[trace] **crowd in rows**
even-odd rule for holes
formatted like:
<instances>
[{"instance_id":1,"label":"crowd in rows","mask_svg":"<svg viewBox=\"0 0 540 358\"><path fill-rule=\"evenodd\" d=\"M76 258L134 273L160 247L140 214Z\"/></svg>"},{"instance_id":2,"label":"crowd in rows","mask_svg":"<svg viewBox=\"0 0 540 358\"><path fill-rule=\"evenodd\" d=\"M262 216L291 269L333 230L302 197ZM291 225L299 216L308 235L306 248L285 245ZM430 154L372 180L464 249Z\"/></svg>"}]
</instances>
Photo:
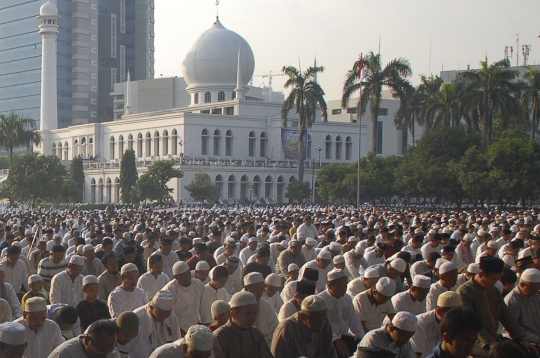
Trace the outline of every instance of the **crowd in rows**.
<instances>
[{"instance_id":1,"label":"crowd in rows","mask_svg":"<svg viewBox=\"0 0 540 358\"><path fill-rule=\"evenodd\" d=\"M134 210L78 211L7 209L0 214L0 357L54 358L77 357L212 357L221 358L262 357L395 357L399 358L478 357L516 357L539 356L540 333L540 221L535 212L435 212L359 210L341 207L217 208L183 208L173 211Z\"/></svg>"}]
</instances>

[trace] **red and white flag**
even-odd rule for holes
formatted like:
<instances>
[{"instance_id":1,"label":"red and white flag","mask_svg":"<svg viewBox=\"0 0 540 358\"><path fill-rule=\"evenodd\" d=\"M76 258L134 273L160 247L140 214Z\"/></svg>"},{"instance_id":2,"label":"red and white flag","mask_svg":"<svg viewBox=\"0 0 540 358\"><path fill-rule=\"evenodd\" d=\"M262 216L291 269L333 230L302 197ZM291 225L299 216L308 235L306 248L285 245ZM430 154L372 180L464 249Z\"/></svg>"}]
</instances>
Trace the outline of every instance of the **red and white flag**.
<instances>
[{"instance_id":1,"label":"red and white flag","mask_svg":"<svg viewBox=\"0 0 540 358\"><path fill-rule=\"evenodd\" d=\"M360 57L358 69L358 76L360 83L365 77L365 69L364 62L362 57Z\"/></svg>"}]
</instances>

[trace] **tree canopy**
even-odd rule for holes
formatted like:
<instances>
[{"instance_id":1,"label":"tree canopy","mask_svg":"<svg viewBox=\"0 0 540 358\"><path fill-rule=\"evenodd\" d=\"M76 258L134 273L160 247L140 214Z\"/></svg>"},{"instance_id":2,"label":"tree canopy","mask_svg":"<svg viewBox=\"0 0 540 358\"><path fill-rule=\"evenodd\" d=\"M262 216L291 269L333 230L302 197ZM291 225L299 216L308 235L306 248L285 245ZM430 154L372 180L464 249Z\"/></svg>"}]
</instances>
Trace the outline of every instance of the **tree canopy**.
<instances>
[{"instance_id":1,"label":"tree canopy","mask_svg":"<svg viewBox=\"0 0 540 358\"><path fill-rule=\"evenodd\" d=\"M170 197L170 193L174 190L166 185L172 178L182 178L183 174L180 169L174 168L175 164L172 160L159 160L154 162L142 176L136 182L131 198L135 201L149 200L154 201L163 201Z\"/></svg>"},{"instance_id":2,"label":"tree canopy","mask_svg":"<svg viewBox=\"0 0 540 358\"><path fill-rule=\"evenodd\" d=\"M12 110L8 114L0 113L0 148L8 151L11 164L13 161L13 150L18 147L30 147L31 144L38 144L42 142L42 137L40 133L36 131L36 122L28 117L22 117L18 115Z\"/></svg>"},{"instance_id":3,"label":"tree canopy","mask_svg":"<svg viewBox=\"0 0 540 358\"><path fill-rule=\"evenodd\" d=\"M124 152L121 160L120 169L120 190L121 202L126 203L131 202L131 191L134 187L138 179L138 174L136 164L135 150L129 149Z\"/></svg>"},{"instance_id":4,"label":"tree canopy","mask_svg":"<svg viewBox=\"0 0 540 358\"><path fill-rule=\"evenodd\" d=\"M210 202L215 200L219 198L219 191L217 185L211 182L211 178L204 172L200 171L195 174L194 178L190 184L184 186L194 200L199 201L207 200Z\"/></svg>"}]
</instances>

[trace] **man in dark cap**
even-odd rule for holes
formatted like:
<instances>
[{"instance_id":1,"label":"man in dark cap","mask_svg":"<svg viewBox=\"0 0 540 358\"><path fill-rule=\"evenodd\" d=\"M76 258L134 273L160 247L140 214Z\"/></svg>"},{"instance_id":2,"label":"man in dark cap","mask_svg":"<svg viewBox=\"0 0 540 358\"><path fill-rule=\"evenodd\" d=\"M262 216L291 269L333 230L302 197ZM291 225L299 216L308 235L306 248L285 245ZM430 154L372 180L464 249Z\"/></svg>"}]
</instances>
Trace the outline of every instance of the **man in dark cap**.
<instances>
[{"instance_id":1,"label":"man in dark cap","mask_svg":"<svg viewBox=\"0 0 540 358\"><path fill-rule=\"evenodd\" d=\"M480 265L480 270L476 276L458 288L457 293L461 295L464 306L469 307L479 316L482 322L482 328L478 336L478 340L472 352L473 356L487 357L490 349L499 339L497 332L500 322L514 340L522 343L529 351L533 351L538 355L537 349L529 342L525 336L525 332L519 325L504 302L502 296L495 285L500 279L504 268L504 263L500 258L487 256L481 258Z\"/></svg>"},{"instance_id":2,"label":"man in dark cap","mask_svg":"<svg viewBox=\"0 0 540 358\"><path fill-rule=\"evenodd\" d=\"M291 281L287 283L281 293L281 296L284 302L288 302L289 300L293 299L297 290L297 284L300 282L307 282L316 285L319 278L319 271L315 269L311 268L306 268L303 273L302 277L298 280Z\"/></svg>"},{"instance_id":3,"label":"man in dark cap","mask_svg":"<svg viewBox=\"0 0 540 358\"><path fill-rule=\"evenodd\" d=\"M296 285L296 292L293 298L288 301L284 303L279 312L278 318L280 322L286 319L291 316L295 313L301 311L301 305L304 299L308 296L315 294L316 288L315 284L305 281L299 281Z\"/></svg>"}]
</instances>

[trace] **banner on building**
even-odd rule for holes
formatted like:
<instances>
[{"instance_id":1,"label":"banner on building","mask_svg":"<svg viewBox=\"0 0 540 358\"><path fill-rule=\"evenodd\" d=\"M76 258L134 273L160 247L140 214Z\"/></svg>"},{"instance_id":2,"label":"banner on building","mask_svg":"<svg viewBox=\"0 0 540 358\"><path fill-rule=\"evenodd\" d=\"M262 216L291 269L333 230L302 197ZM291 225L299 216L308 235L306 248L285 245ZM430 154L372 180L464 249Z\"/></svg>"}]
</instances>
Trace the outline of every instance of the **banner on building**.
<instances>
[{"instance_id":1,"label":"banner on building","mask_svg":"<svg viewBox=\"0 0 540 358\"><path fill-rule=\"evenodd\" d=\"M297 129L281 128L281 137L282 145L284 153L286 159L293 160L299 160L299 144L298 140L299 134L299 130ZM308 136L307 131L304 134L304 159L306 159L307 155L308 144L307 141Z\"/></svg>"}]
</instances>

